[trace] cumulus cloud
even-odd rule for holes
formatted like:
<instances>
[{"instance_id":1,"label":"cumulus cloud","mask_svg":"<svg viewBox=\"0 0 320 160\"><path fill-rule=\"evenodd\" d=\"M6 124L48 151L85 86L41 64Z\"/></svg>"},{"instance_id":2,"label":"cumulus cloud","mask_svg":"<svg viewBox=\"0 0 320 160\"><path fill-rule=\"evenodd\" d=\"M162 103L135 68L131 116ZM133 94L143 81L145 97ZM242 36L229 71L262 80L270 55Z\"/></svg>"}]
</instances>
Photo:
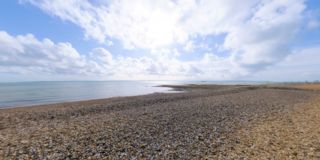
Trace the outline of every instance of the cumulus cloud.
<instances>
[{"instance_id":1,"label":"cumulus cloud","mask_svg":"<svg viewBox=\"0 0 320 160\"><path fill-rule=\"evenodd\" d=\"M320 64L320 46L318 45L319 46L315 46L307 48L296 50L292 54L285 58L282 62L272 66L268 67L267 69L256 74L251 77L253 79L260 80L283 81L296 81L307 80L309 81L320 80L320 70L319 72ZM290 77L290 79L287 78Z\"/></svg>"},{"instance_id":2,"label":"cumulus cloud","mask_svg":"<svg viewBox=\"0 0 320 160\"><path fill-rule=\"evenodd\" d=\"M255 73L268 75L269 69L282 64L294 63L287 58L296 57L298 51L292 50L292 42L303 27L313 30L319 28L319 23L316 19L308 17L308 23L302 24L307 21L303 14L306 8L304 0L244 0L240 2L236 0L138 0L97 0L93 1L85 0L55 0L51 1L43 0L19 0L22 2L30 4L39 8L45 12L64 21L69 21L82 28L85 38L93 39L107 46L112 46L114 42L120 42L125 49L131 50L139 48L149 50L151 56L139 57L123 57L114 55L104 48L94 48L88 53L79 53L69 42L57 43L53 42L49 39L38 40L32 34L13 36L4 31L0 31L0 72L68 74L89 75L98 75L108 79L204 79L219 80L244 78ZM186 61L180 60L180 56L186 53L191 54L197 52L202 48L211 48L205 50L205 54L197 53L204 56L197 59ZM206 37L222 37L221 42L197 41ZM304 50L300 50L298 55L309 54ZM223 56L218 52L224 52ZM307 55L308 59L313 57Z\"/></svg>"},{"instance_id":3,"label":"cumulus cloud","mask_svg":"<svg viewBox=\"0 0 320 160\"><path fill-rule=\"evenodd\" d=\"M199 1L193 0L179 0L175 1L169 0L143 0L133 1L129 0L111 1L97 1L77 0L64 1L62 0L49 1L43 0L23 0L40 8L50 14L58 17L64 20L69 21L79 26L84 29L86 37L95 39L100 42L104 42L109 38L115 38L121 40L126 48L131 48L135 47L144 48L154 48L161 47L175 43L184 43L190 38L197 35L218 34L227 31L242 21L250 15L250 10L256 2L253 0L246 0L240 4L233 0L222 1L214 0L203 0Z\"/></svg>"},{"instance_id":4,"label":"cumulus cloud","mask_svg":"<svg viewBox=\"0 0 320 160\"><path fill-rule=\"evenodd\" d=\"M284 0L280 1L273 1L264 4L260 7L257 10L249 20L242 24L242 26L235 28L227 35L224 45L226 48L230 48L236 62L243 66L250 67L253 69L258 69L269 65L279 61L291 53L289 45L290 46L291 42L299 29L303 11L305 7L301 0L291 1Z\"/></svg>"},{"instance_id":5,"label":"cumulus cloud","mask_svg":"<svg viewBox=\"0 0 320 160\"><path fill-rule=\"evenodd\" d=\"M87 67L85 58L78 53L71 45L70 43L62 43L54 44L51 40L47 39L40 41L35 38L32 34L22 35L14 37L3 31L0 31L0 47L1 53L0 58L1 70L3 71L7 69L15 70L18 72L24 72L22 73L37 71L43 71L53 73L59 72L60 73L73 73L84 72L85 68ZM82 68L79 71L78 68Z\"/></svg>"},{"instance_id":6,"label":"cumulus cloud","mask_svg":"<svg viewBox=\"0 0 320 160\"><path fill-rule=\"evenodd\" d=\"M186 52L192 50L192 41L195 37L220 35L225 33L226 37L223 42L222 46L230 52L234 62L241 67L245 67L252 70L257 70L280 61L291 53L290 47L290 43L300 29L302 16L305 7L304 0L243 0L240 4L238 0L174 0L139 0L135 1L127 0L112 1L62 0L47 1L45 0L23 0L40 8L44 11L63 20L71 22L83 28L86 37L95 39L103 43L108 43L110 38L119 39L127 49L139 48L156 49L163 48L177 44L185 45Z\"/></svg>"},{"instance_id":7,"label":"cumulus cloud","mask_svg":"<svg viewBox=\"0 0 320 160\"><path fill-rule=\"evenodd\" d=\"M212 53L206 53L200 60L183 61L179 60L175 57L170 56L174 51L167 50L157 51L155 54L159 56L155 58L145 57L134 58L114 56L107 50L103 48L93 48L90 53L85 54L81 54L69 43L55 43L48 39L39 40L31 34L13 36L4 31L0 31L0 73L18 73L21 75L37 75L38 78L46 74L54 75L56 77L69 75L78 75L85 79L89 79L93 77L101 79L133 79L137 80L141 79L176 80L182 79L197 80L221 80L241 78L247 78L259 80L287 80L287 76L292 80L315 80L314 78L320 76L318 69L320 67L319 58L320 46L296 50L290 55L285 58L282 62L275 65L267 67L264 71L253 74L248 70L235 64L232 58L228 57L220 57Z\"/></svg>"},{"instance_id":8,"label":"cumulus cloud","mask_svg":"<svg viewBox=\"0 0 320 160\"><path fill-rule=\"evenodd\" d=\"M231 60L220 58L211 53L207 53L201 60L195 61L180 61L175 57L169 56L177 51L165 50L157 51L158 57L154 58L146 57L140 57L136 58L128 57L115 57L107 50L103 48L93 48L90 53L85 54L81 54L69 43L64 42L56 43L48 39L39 40L31 34L13 36L4 31L0 31L0 73L18 73L23 75L30 74L47 75L80 75L88 77L93 76L103 79L184 79L189 78L197 79L201 78L220 79L230 78L239 75L239 70L234 70L230 73L226 72L232 65Z\"/></svg>"}]
</instances>

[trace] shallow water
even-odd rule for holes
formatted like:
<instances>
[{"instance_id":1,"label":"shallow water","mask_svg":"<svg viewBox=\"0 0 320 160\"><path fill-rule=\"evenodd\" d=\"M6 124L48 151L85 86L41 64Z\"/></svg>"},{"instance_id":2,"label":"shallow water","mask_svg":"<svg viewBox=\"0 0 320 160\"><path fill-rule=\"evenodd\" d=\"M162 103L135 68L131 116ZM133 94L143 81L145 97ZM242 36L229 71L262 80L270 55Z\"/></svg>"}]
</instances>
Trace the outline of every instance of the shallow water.
<instances>
[{"instance_id":1,"label":"shallow water","mask_svg":"<svg viewBox=\"0 0 320 160\"><path fill-rule=\"evenodd\" d=\"M176 92L171 90L171 88L159 87L159 85L168 84L258 84L262 82L250 82L242 81L238 82L234 81L49 81L47 82L22 82L4 83L0 83L0 109L9 107L26 106L42 104L46 104L62 102L66 102L84 100L106 98L120 96L130 96L137 95L148 94L156 92Z\"/></svg>"},{"instance_id":2,"label":"shallow water","mask_svg":"<svg viewBox=\"0 0 320 160\"><path fill-rule=\"evenodd\" d=\"M19 106L27 106L41 104L47 104L51 103L64 102L93 99L106 98L120 96L127 96L147 94L157 92L174 92L169 88L161 87L157 87L158 85L171 83L170 82L148 81L70 81L66 82L27 82L5 83L0 83L0 108L14 107Z\"/></svg>"}]
</instances>

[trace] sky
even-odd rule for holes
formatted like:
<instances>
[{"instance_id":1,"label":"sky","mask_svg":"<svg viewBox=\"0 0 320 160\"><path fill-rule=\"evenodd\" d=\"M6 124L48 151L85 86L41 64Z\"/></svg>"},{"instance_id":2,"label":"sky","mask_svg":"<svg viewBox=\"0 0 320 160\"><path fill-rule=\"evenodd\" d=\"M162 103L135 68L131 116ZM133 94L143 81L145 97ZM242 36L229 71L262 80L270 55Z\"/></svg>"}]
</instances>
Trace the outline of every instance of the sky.
<instances>
[{"instance_id":1,"label":"sky","mask_svg":"<svg viewBox=\"0 0 320 160\"><path fill-rule=\"evenodd\" d=\"M91 0L1 0L0 5L0 82L23 81L87 80L210 80L214 81L235 80L264 81L309 81L320 80L320 0L244 0L240 2L236 0Z\"/></svg>"}]
</instances>

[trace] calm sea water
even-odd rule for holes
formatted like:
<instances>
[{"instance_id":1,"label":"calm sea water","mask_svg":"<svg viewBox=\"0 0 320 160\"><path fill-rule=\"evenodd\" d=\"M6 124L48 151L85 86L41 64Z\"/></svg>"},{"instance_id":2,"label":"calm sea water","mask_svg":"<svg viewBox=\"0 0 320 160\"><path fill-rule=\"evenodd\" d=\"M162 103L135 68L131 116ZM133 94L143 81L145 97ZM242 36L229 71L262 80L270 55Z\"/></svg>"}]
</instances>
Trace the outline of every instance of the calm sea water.
<instances>
[{"instance_id":1,"label":"calm sea water","mask_svg":"<svg viewBox=\"0 0 320 160\"><path fill-rule=\"evenodd\" d=\"M161 87L157 87L158 85L165 84L171 84L174 82L144 81L105 81L101 82L93 81L73 81L71 82L28 82L6 83L0 83L0 108L14 107L19 106L27 106L41 104L47 104L52 103L94 99L105 98L119 96L127 96L147 94L157 92L171 92L169 88Z\"/></svg>"},{"instance_id":2,"label":"calm sea water","mask_svg":"<svg viewBox=\"0 0 320 160\"><path fill-rule=\"evenodd\" d=\"M209 81L67 81L65 82L26 82L4 83L0 83L0 109L4 108L22 106L28 106L32 105L74 101L83 100L106 98L120 96L129 96L147 94L157 92L173 92L170 88L160 87L156 87L163 84L233 84L251 84L257 82L235 82L231 81L227 82Z\"/></svg>"}]
</instances>

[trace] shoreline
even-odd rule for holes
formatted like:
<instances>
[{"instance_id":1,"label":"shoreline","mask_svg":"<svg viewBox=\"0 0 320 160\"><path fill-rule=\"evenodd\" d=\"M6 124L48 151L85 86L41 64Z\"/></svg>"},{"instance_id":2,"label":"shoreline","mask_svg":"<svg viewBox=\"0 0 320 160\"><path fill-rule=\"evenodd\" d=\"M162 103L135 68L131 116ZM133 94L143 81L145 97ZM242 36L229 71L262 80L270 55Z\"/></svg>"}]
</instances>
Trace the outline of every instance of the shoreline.
<instances>
[{"instance_id":1,"label":"shoreline","mask_svg":"<svg viewBox=\"0 0 320 160\"><path fill-rule=\"evenodd\" d=\"M104 98L98 98L86 99L74 100L59 102L55 102L43 103L27 105L15 106L0 106L0 112L1 110L14 109L27 108L38 107L42 107L59 106L72 105L79 104L83 103L89 105L93 103L104 103L106 100L106 102L110 99L126 98L129 97L142 96L154 94L165 94L178 93L183 91L184 90L177 91L179 90L174 90L174 88L167 87L160 85L158 86L152 86L155 87L159 87L168 88L168 90L167 91L159 92L156 91L151 93L133 95L125 96L127 95L121 96L112 96Z\"/></svg>"},{"instance_id":2,"label":"shoreline","mask_svg":"<svg viewBox=\"0 0 320 160\"><path fill-rule=\"evenodd\" d=\"M311 90L274 86L248 86L220 85L202 86L189 85L186 92L176 93L158 93L126 97L119 97L87 101L73 102L0 110L0 157L11 159L67 159L100 159L104 158L115 159L128 159L132 158L143 159L155 158L174 159L207 159L253 158L252 153L257 157L271 158L279 152L273 150L261 141L261 137L272 139L273 134L290 135L293 130L291 126L304 128L303 125L313 119L304 119L302 124L299 119L306 116L299 116L306 114L320 119L317 115L320 105L320 93ZM308 152L310 147L316 147L307 158L314 158L317 154L317 145L314 138L305 138L302 133L289 145L304 145L300 142L306 143L311 146L304 148L294 147L283 156L288 157L294 155L302 157L302 152ZM281 145L289 147L278 138L271 142L282 151ZM320 134L306 130L305 134L309 134L320 139ZM319 125L316 118L311 126ZM269 132L264 135L260 128ZM272 124L283 124L276 128ZM259 140L256 145L254 139ZM289 126L287 130L282 129ZM255 148L251 146L261 146Z\"/></svg>"},{"instance_id":3,"label":"shoreline","mask_svg":"<svg viewBox=\"0 0 320 160\"><path fill-rule=\"evenodd\" d=\"M31 84L21 82L17 83L9 84L1 84L0 89L0 108L10 108L32 106L37 105L52 104L66 102L71 102L88 100L101 99L113 97L117 97L141 95L148 94L156 92L171 92L167 90L171 88L167 88L153 87L162 83L151 82L133 81L128 82L124 81L106 82L95 82L69 81L67 82L30 82Z\"/></svg>"},{"instance_id":4,"label":"shoreline","mask_svg":"<svg viewBox=\"0 0 320 160\"><path fill-rule=\"evenodd\" d=\"M17 106L0 107L0 111L3 110L14 110L16 109L21 110L31 108L29 109L35 108L58 107L64 107L70 105L74 106L79 105L83 105L102 104L107 103L111 100L116 99L123 99L132 97L143 96L151 95L156 94L174 94L178 93L189 92L195 90L202 90L219 89L224 88L245 87L252 87L250 86L256 87L260 87L265 85L257 85L237 84L235 85L225 84L183 84L181 85L164 85L152 86L155 87L159 87L168 88L168 91L164 92L155 92L151 93L143 94L128 96L115 96L104 98L91 99L79 100L61 102L57 102L38 104L33 105Z\"/></svg>"},{"instance_id":5,"label":"shoreline","mask_svg":"<svg viewBox=\"0 0 320 160\"><path fill-rule=\"evenodd\" d=\"M108 102L109 99L127 98L128 97L142 96L156 94L165 94L169 93L169 94L173 93L189 92L193 90L201 90L206 89L204 90L213 89L218 89L227 87L251 87L270 88L287 89L310 90L316 91L320 90L320 84L316 83L316 84L309 83L311 84L301 83L271 83L269 84L192 84L170 85L162 85L152 86L155 87L159 87L168 88L168 90L163 92L157 92L127 96L114 96L103 98L97 98L78 100L74 100L59 102L55 102L43 103L27 105L11 106L0 106L0 111L3 110L17 109L28 108L32 108L36 107L37 108L50 107L54 106L56 107L60 106L73 105L80 105L83 103L87 105L89 105L95 103L103 103Z\"/></svg>"},{"instance_id":6,"label":"shoreline","mask_svg":"<svg viewBox=\"0 0 320 160\"><path fill-rule=\"evenodd\" d=\"M38 108L57 107L66 107L71 105L72 106L83 105L87 105L102 104L110 102L111 100L118 99L123 99L133 97L150 95L155 94L168 94L169 93L164 92L156 92L152 93L138 95L128 96L117 96L104 98L92 99L80 100L61 102L57 102L40 104L21 106L3 107L0 108L0 112L2 110L13 110L17 109L21 110L26 109Z\"/></svg>"},{"instance_id":7,"label":"shoreline","mask_svg":"<svg viewBox=\"0 0 320 160\"><path fill-rule=\"evenodd\" d=\"M151 93L143 94L128 96L115 96L104 98L78 100L61 102L56 102L39 104L31 105L20 106L16 106L0 107L0 111L2 110L6 110L19 109L19 110L23 109L34 108L55 107L64 107L68 105L73 105L71 106L78 105L86 105L109 103L109 100L123 98L127 98L139 96L144 96L156 94L173 94L185 92L189 92L193 90L201 90L206 89L204 90L213 89L217 89L227 87L244 87L257 86L261 86L259 85L245 85L239 84L235 85L223 84L222 85L218 84L183 84L181 85L164 85L152 86L155 87L159 87L168 88L168 90L164 92L155 92Z\"/></svg>"}]
</instances>

